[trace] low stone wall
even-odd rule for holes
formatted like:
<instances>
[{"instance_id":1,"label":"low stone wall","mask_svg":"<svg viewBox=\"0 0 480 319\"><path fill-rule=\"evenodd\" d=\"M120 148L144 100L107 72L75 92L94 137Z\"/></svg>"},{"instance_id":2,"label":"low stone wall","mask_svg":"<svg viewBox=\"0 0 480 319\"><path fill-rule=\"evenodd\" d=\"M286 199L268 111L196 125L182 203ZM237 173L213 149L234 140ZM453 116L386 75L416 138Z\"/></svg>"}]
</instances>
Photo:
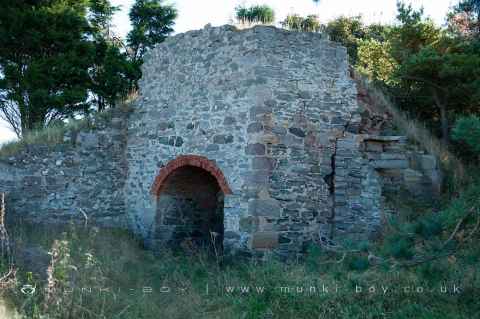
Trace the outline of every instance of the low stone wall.
<instances>
[{"instance_id":1,"label":"low stone wall","mask_svg":"<svg viewBox=\"0 0 480 319\"><path fill-rule=\"evenodd\" d=\"M370 164L379 174L381 178L382 192L394 194L402 190L409 192L413 196L417 198L430 199L436 199L441 195L442 175L438 160L432 155L428 154L409 143L405 136L363 136L363 147L364 153Z\"/></svg>"},{"instance_id":2,"label":"low stone wall","mask_svg":"<svg viewBox=\"0 0 480 319\"><path fill-rule=\"evenodd\" d=\"M83 223L87 222L108 227L126 227L125 209L123 189L127 171L124 154L126 139L125 115L121 111L113 112L112 119L102 123L97 123L95 129L76 132L67 132L64 138L64 142L57 145L42 145L41 141L35 145L28 145L16 155L0 159L0 192L6 193L8 211L7 222L11 221L20 222L24 220L36 223L66 223L71 221Z\"/></svg>"}]
</instances>

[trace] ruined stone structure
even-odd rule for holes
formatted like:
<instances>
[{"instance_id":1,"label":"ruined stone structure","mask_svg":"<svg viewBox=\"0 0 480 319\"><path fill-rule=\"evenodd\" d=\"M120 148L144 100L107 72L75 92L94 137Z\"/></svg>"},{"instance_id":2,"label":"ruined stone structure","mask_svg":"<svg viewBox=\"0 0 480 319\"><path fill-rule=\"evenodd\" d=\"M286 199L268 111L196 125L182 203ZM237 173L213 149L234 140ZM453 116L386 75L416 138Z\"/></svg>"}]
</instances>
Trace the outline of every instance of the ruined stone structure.
<instances>
[{"instance_id":1,"label":"ruined stone structure","mask_svg":"<svg viewBox=\"0 0 480 319\"><path fill-rule=\"evenodd\" d=\"M157 250L167 245L212 245L229 253L254 253L272 249L277 255L288 256L302 252L309 244L350 238L363 239L375 234L381 226L382 192L386 189L395 190L402 185L416 192L421 184L426 193L432 193L432 182L437 176L438 168L434 157L405 150L406 140L400 137L371 136L360 132L361 119L356 86L349 74L346 49L313 33L301 33L260 26L241 31L229 26L187 32L170 38L149 52L144 65L139 97L128 114L117 110L113 111L111 123L99 125L98 129L67 134L64 142L53 149L42 146L31 146L17 155L3 160L0 167L0 191L5 191L13 216L36 222L88 221L104 226L128 228L145 239L146 244Z\"/></svg>"}]
</instances>

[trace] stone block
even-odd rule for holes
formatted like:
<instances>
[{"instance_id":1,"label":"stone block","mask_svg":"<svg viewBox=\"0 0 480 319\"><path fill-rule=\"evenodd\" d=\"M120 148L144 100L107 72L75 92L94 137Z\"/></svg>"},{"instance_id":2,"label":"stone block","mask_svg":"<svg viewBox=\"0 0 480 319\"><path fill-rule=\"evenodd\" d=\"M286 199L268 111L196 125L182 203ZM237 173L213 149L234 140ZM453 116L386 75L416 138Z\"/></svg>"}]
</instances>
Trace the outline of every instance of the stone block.
<instances>
[{"instance_id":1,"label":"stone block","mask_svg":"<svg viewBox=\"0 0 480 319\"><path fill-rule=\"evenodd\" d=\"M421 182L423 178L423 174L422 173L412 169L405 169L403 173L404 182L410 184L420 183Z\"/></svg>"},{"instance_id":2,"label":"stone block","mask_svg":"<svg viewBox=\"0 0 480 319\"><path fill-rule=\"evenodd\" d=\"M433 170L437 168L437 161L434 155L422 155L420 158L420 164L422 169L426 171L429 170Z\"/></svg>"},{"instance_id":3,"label":"stone block","mask_svg":"<svg viewBox=\"0 0 480 319\"><path fill-rule=\"evenodd\" d=\"M250 133L257 133L262 131L263 129L263 125L261 123L257 122L252 122L254 123L249 124L247 128L247 132Z\"/></svg>"},{"instance_id":4,"label":"stone block","mask_svg":"<svg viewBox=\"0 0 480 319\"><path fill-rule=\"evenodd\" d=\"M272 249L278 247L279 243L279 234L276 232L268 231L264 231L266 232L257 232L252 235L251 242L251 248L254 249Z\"/></svg>"},{"instance_id":5,"label":"stone block","mask_svg":"<svg viewBox=\"0 0 480 319\"><path fill-rule=\"evenodd\" d=\"M232 135L217 134L219 135L215 135L213 141L216 144L227 144L232 143L234 139Z\"/></svg>"},{"instance_id":6,"label":"stone block","mask_svg":"<svg viewBox=\"0 0 480 319\"><path fill-rule=\"evenodd\" d=\"M405 154L401 153L383 153L381 154L380 155L380 160L406 160L407 158Z\"/></svg>"},{"instance_id":7,"label":"stone block","mask_svg":"<svg viewBox=\"0 0 480 319\"><path fill-rule=\"evenodd\" d=\"M239 227L240 231L245 232L251 233L256 230L257 230L259 223L258 217L250 216L246 216L248 217L241 218L239 222Z\"/></svg>"},{"instance_id":8,"label":"stone block","mask_svg":"<svg viewBox=\"0 0 480 319\"><path fill-rule=\"evenodd\" d=\"M78 134L77 139L77 145L78 143L81 147L88 148L93 148L97 147L99 143L99 139L97 134L91 133L82 132Z\"/></svg>"},{"instance_id":9,"label":"stone block","mask_svg":"<svg viewBox=\"0 0 480 319\"><path fill-rule=\"evenodd\" d=\"M365 143L365 150L368 152L383 152L384 143L380 142L373 141L369 141Z\"/></svg>"},{"instance_id":10,"label":"stone block","mask_svg":"<svg viewBox=\"0 0 480 319\"><path fill-rule=\"evenodd\" d=\"M269 198L270 199L254 199L249 202L249 213L254 216L261 216L277 218L280 217L281 212L281 208L277 200Z\"/></svg>"},{"instance_id":11,"label":"stone block","mask_svg":"<svg viewBox=\"0 0 480 319\"><path fill-rule=\"evenodd\" d=\"M224 125L232 125L236 123L236 119L234 117L228 116L226 117L225 117L224 121Z\"/></svg>"},{"instance_id":12,"label":"stone block","mask_svg":"<svg viewBox=\"0 0 480 319\"><path fill-rule=\"evenodd\" d=\"M259 170L266 170L270 171L273 170L274 166L274 159L267 157L254 157L252 160L252 169Z\"/></svg>"},{"instance_id":13,"label":"stone block","mask_svg":"<svg viewBox=\"0 0 480 319\"><path fill-rule=\"evenodd\" d=\"M253 144L248 144L245 151L247 155L265 155L265 144L255 143Z\"/></svg>"},{"instance_id":14,"label":"stone block","mask_svg":"<svg viewBox=\"0 0 480 319\"><path fill-rule=\"evenodd\" d=\"M306 134L302 129L294 127L290 128L289 127L289 132L294 135L298 137L303 138L307 135Z\"/></svg>"},{"instance_id":15,"label":"stone block","mask_svg":"<svg viewBox=\"0 0 480 319\"><path fill-rule=\"evenodd\" d=\"M381 169L400 169L405 168L405 169L409 167L409 162L405 159L401 160L375 160L371 162L371 163L374 168Z\"/></svg>"}]
</instances>

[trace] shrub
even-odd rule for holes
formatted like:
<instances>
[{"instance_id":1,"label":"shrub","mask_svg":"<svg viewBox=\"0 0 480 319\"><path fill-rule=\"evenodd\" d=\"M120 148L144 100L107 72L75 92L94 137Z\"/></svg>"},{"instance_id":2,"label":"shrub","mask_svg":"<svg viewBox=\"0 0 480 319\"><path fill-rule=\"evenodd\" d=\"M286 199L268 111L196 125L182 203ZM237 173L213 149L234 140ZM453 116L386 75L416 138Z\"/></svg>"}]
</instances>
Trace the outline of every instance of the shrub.
<instances>
[{"instance_id":1,"label":"shrub","mask_svg":"<svg viewBox=\"0 0 480 319\"><path fill-rule=\"evenodd\" d=\"M266 5L254 5L256 6L247 7L243 6L239 6L235 8L235 16L237 20L240 24L254 24L256 23L269 24L274 22L275 16L273 9Z\"/></svg>"},{"instance_id":2,"label":"shrub","mask_svg":"<svg viewBox=\"0 0 480 319\"><path fill-rule=\"evenodd\" d=\"M458 143L463 144L467 146L469 151L473 152L475 156L480 156L480 118L476 116L470 116L468 117L462 117L458 119L452 132L452 139ZM459 151L463 157L468 157L468 153L463 150L459 150Z\"/></svg>"}]
</instances>

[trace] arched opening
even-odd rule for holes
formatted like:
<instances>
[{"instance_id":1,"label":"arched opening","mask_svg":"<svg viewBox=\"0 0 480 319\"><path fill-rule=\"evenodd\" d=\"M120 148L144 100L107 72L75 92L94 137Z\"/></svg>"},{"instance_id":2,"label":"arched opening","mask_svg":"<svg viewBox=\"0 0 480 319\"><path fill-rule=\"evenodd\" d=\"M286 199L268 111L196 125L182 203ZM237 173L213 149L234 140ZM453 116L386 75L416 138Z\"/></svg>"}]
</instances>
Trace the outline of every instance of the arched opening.
<instances>
[{"instance_id":1,"label":"arched opening","mask_svg":"<svg viewBox=\"0 0 480 319\"><path fill-rule=\"evenodd\" d=\"M157 201L157 207L154 238L171 247L193 249L206 248L219 254L223 249L224 219L224 195L231 192L222 173L211 160L199 156L182 156L169 163L166 167L162 168L152 188L152 194L156 195Z\"/></svg>"}]
</instances>

